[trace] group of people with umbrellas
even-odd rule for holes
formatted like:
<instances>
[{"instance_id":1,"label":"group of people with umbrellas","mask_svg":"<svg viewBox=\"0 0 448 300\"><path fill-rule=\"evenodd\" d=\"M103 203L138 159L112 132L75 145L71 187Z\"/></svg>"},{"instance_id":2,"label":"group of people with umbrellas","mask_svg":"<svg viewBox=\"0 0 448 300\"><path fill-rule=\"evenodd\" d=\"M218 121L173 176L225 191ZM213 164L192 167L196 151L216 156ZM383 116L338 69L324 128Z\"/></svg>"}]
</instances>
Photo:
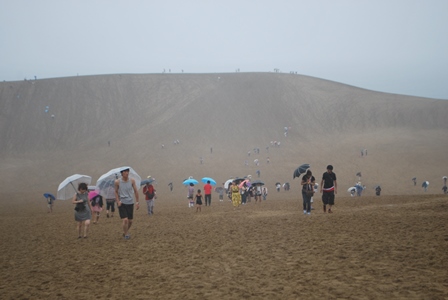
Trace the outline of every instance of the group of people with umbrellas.
<instances>
[{"instance_id":1,"label":"group of people with umbrellas","mask_svg":"<svg viewBox=\"0 0 448 300\"><path fill-rule=\"evenodd\" d=\"M110 209L113 217L116 201L122 222L123 236L126 240L130 238L129 230L132 225L133 220L134 204L139 210L139 199L138 190L141 184L141 177L131 167L125 166L126 167L115 168L104 174L98 179L95 186L89 186L92 180L91 176L79 174L75 174L66 178L58 187L57 197L46 195L52 199L69 200L70 198L75 206L75 221L77 222L78 238L87 238L90 221L94 212L95 214L94 223L97 223L103 206L103 197L106 197L108 215ZM81 230L84 225L84 231Z\"/></svg>"},{"instance_id":2,"label":"group of people with umbrellas","mask_svg":"<svg viewBox=\"0 0 448 300\"><path fill-rule=\"evenodd\" d=\"M311 214L313 199L313 195L316 193L319 186L315 181L315 177L312 175L311 168L310 164L301 164L293 173L293 179L299 177L303 174L301 182L302 189L303 207L303 213L307 215ZM334 204L335 196L337 192L337 180L336 175L333 171L333 165L328 165L326 169L328 170L322 175L322 179L320 187L320 191L322 194L323 212L333 213L332 208Z\"/></svg>"},{"instance_id":3,"label":"group of people with umbrellas","mask_svg":"<svg viewBox=\"0 0 448 300\"><path fill-rule=\"evenodd\" d=\"M266 201L267 192L267 188L263 187L264 183L260 180L251 181L251 175L241 177L231 178L224 182L222 187L220 186L214 189L219 195L219 200L223 201L224 194L227 194L230 201L231 201L235 208L240 205L244 205L248 202L250 202L252 197L256 198L254 203L261 202L262 198ZM195 205L201 205L199 199L193 200L194 189L194 185L200 183L191 176L184 180L182 184L189 186L189 190L187 198L189 199L189 208ZM210 205L210 196L211 190L206 191L207 184L214 186L216 186L216 181L209 177L204 177L201 181L206 184L204 187L206 205Z\"/></svg>"},{"instance_id":4,"label":"group of people with umbrellas","mask_svg":"<svg viewBox=\"0 0 448 300\"><path fill-rule=\"evenodd\" d=\"M267 193L267 189L264 184L261 180L255 180L251 182L251 175L244 177L239 177L226 181L227 186L226 190L229 198L232 202L234 209L237 209L241 205L245 205L249 202L251 202L251 198L254 197L255 203L261 203L262 199L266 200Z\"/></svg>"}]
</instances>

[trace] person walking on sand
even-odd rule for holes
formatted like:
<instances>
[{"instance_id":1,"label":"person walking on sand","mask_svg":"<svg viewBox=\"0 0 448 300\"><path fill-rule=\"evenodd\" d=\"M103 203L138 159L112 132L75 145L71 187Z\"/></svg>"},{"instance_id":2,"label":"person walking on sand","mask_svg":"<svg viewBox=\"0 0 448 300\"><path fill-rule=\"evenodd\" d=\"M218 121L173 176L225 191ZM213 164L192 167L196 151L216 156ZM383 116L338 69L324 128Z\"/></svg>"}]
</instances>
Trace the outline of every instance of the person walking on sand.
<instances>
[{"instance_id":1,"label":"person walking on sand","mask_svg":"<svg viewBox=\"0 0 448 300\"><path fill-rule=\"evenodd\" d=\"M246 183L247 182L243 182L243 184L240 190L241 203L242 205L246 205L247 200L248 190Z\"/></svg>"},{"instance_id":2,"label":"person walking on sand","mask_svg":"<svg viewBox=\"0 0 448 300\"><path fill-rule=\"evenodd\" d=\"M154 213L154 199L156 199L156 191L151 183L147 183L144 187L142 191L145 196L145 200L147 204L147 211L148 215L153 215Z\"/></svg>"},{"instance_id":3,"label":"person walking on sand","mask_svg":"<svg viewBox=\"0 0 448 300\"><path fill-rule=\"evenodd\" d=\"M261 204L262 198L262 186L259 184L258 183L255 187L255 202L256 204L258 200Z\"/></svg>"},{"instance_id":4,"label":"person walking on sand","mask_svg":"<svg viewBox=\"0 0 448 300\"><path fill-rule=\"evenodd\" d=\"M209 179L205 185L204 185L205 203L206 206L210 206L211 205L211 201L212 185L211 186L210 181Z\"/></svg>"},{"instance_id":5,"label":"person walking on sand","mask_svg":"<svg viewBox=\"0 0 448 300\"><path fill-rule=\"evenodd\" d=\"M232 197L232 204L234 207L235 210L241 203L241 195L238 187L235 181L232 181L232 184L230 188Z\"/></svg>"},{"instance_id":6,"label":"person walking on sand","mask_svg":"<svg viewBox=\"0 0 448 300\"><path fill-rule=\"evenodd\" d=\"M189 208L194 207L194 199L193 201L194 193L194 184L192 183L190 183L188 189L187 200L188 198L189 204Z\"/></svg>"},{"instance_id":7,"label":"person walking on sand","mask_svg":"<svg viewBox=\"0 0 448 300\"><path fill-rule=\"evenodd\" d=\"M266 200L268 193L267 188L265 187L263 187L262 192L263 200Z\"/></svg>"},{"instance_id":8,"label":"person walking on sand","mask_svg":"<svg viewBox=\"0 0 448 300\"><path fill-rule=\"evenodd\" d=\"M54 199L51 197L47 197L47 201L48 213L52 213L53 211L53 207L55 199Z\"/></svg>"},{"instance_id":9,"label":"person walking on sand","mask_svg":"<svg viewBox=\"0 0 448 300\"><path fill-rule=\"evenodd\" d=\"M133 193L136 201L135 203L137 211L139 208L139 197L137 187L134 179L129 177L130 169L125 169L120 171L122 178L115 180L115 195L120 217L122 220L123 237L127 240L130 239L129 229L131 228L133 222L134 204Z\"/></svg>"},{"instance_id":10,"label":"person walking on sand","mask_svg":"<svg viewBox=\"0 0 448 300\"><path fill-rule=\"evenodd\" d=\"M220 189L219 187L214 190L216 191L217 189L219 196L219 201L222 202L223 202L225 189L224 187L225 183L222 183L222 187Z\"/></svg>"},{"instance_id":11,"label":"person walking on sand","mask_svg":"<svg viewBox=\"0 0 448 300\"><path fill-rule=\"evenodd\" d=\"M315 178L312 174L311 170L307 170L306 174L302 177L301 185L302 185L303 210L303 213L306 214L310 215L311 213L311 197L313 196L314 192L314 186Z\"/></svg>"},{"instance_id":12,"label":"person walking on sand","mask_svg":"<svg viewBox=\"0 0 448 300\"><path fill-rule=\"evenodd\" d=\"M381 187L380 186L376 186L375 191L376 196L380 196L381 191Z\"/></svg>"},{"instance_id":13,"label":"person walking on sand","mask_svg":"<svg viewBox=\"0 0 448 300\"><path fill-rule=\"evenodd\" d=\"M199 189L197 190L196 199L196 212L201 212L202 201L202 197L201 190Z\"/></svg>"},{"instance_id":14,"label":"person walking on sand","mask_svg":"<svg viewBox=\"0 0 448 300\"><path fill-rule=\"evenodd\" d=\"M115 192L113 187L111 187L106 190L105 199L106 197L106 216L107 218L112 217L114 216L115 208L115 200L116 202L115 196Z\"/></svg>"},{"instance_id":15,"label":"person walking on sand","mask_svg":"<svg viewBox=\"0 0 448 300\"><path fill-rule=\"evenodd\" d=\"M78 192L73 196L72 203L76 205L75 208L75 221L77 222L78 238L82 238L82 225L84 225L84 238L87 238L88 232L89 227L92 214L92 209L90 201L88 199L88 187L86 183L79 183L78 188Z\"/></svg>"},{"instance_id":16,"label":"person walking on sand","mask_svg":"<svg viewBox=\"0 0 448 300\"><path fill-rule=\"evenodd\" d=\"M93 223L96 224L100 221L99 220L100 214L103 208L103 198L101 195L97 195L91 199L91 203L92 211L93 212L95 213L95 217Z\"/></svg>"},{"instance_id":17,"label":"person walking on sand","mask_svg":"<svg viewBox=\"0 0 448 300\"><path fill-rule=\"evenodd\" d=\"M323 173L322 180L320 186L320 191L322 194L323 210L325 214L326 210L327 205L328 205L328 213L332 213L332 206L334 205L335 195L336 193L337 195L337 182L336 175L333 171L333 166L328 164L327 168L327 172Z\"/></svg>"}]
</instances>

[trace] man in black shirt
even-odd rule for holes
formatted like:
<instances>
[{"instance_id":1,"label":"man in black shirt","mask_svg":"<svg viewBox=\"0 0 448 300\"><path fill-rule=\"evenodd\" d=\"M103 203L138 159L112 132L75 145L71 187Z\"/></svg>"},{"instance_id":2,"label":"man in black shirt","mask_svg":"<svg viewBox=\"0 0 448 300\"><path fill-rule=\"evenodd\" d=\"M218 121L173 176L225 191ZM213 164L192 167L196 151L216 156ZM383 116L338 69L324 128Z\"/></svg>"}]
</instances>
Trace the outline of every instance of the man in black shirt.
<instances>
[{"instance_id":1,"label":"man in black shirt","mask_svg":"<svg viewBox=\"0 0 448 300\"><path fill-rule=\"evenodd\" d=\"M320 191L322 194L323 210L325 214L326 210L327 212L326 207L328 204L328 213L332 213L332 207L334 204L335 194L337 194L337 184L336 175L333 171L333 166L328 164L327 168L327 172L323 173L322 179L320 187Z\"/></svg>"}]
</instances>

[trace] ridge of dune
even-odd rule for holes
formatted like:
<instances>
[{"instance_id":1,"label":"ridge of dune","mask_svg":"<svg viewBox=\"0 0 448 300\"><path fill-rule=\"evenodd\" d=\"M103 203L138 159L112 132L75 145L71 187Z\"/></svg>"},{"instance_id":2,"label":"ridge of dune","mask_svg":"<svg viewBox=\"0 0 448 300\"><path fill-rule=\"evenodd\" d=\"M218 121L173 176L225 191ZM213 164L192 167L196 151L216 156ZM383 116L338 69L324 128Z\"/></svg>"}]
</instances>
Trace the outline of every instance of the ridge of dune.
<instances>
[{"instance_id":1,"label":"ridge of dune","mask_svg":"<svg viewBox=\"0 0 448 300\"><path fill-rule=\"evenodd\" d=\"M24 178L32 189L53 188L66 177L75 173L89 174L96 179L111 168L123 165L131 165L140 173L157 177L160 185L165 187L170 180L177 184L187 176L209 176L221 181L231 176L254 175L257 169L261 169L261 178L270 184L276 181L292 181L292 172L300 163L310 163L318 179L328 163L333 164L340 179L341 192L354 183L358 170L363 173L363 181L373 194L373 185L381 184L386 194L421 193L421 189L412 188L410 178L417 176L419 181L428 180L434 184L433 192L437 193L443 176L448 174L446 152L448 145L448 101L375 92L321 79L291 74L261 73L232 73L228 74L166 74L89 76L0 83L0 139L0 169L13 175L1 184L2 188L14 190L18 186L16 178ZM359 157L360 149L369 149L368 157ZM280 141L280 147L272 147L271 141ZM282 128L286 126L291 128L286 137ZM260 154L254 155L253 148L260 148ZM252 161L257 158L261 165L256 167ZM173 141L179 139L180 145L174 145ZM205 162L201 165L199 161L200 156ZM247 159L249 166L243 165Z\"/></svg>"}]
</instances>

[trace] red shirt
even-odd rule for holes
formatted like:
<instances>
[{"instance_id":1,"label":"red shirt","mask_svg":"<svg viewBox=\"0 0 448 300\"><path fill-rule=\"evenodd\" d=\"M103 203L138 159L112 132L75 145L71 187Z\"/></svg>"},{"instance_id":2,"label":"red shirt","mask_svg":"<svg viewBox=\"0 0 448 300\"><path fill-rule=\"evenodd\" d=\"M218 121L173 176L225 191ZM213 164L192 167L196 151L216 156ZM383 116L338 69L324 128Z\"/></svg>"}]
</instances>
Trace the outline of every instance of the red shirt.
<instances>
[{"instance_id":1,"label":"red shirt","mask_svg":"<svg viewBox=\"0 0 448 300\"><path fill-rule=\"evenodd\" d=\"M146 185L145 185L143 189L143 194L145 194L145 200L152 200L154 197L155 196L155 191L154 187L150 184L148 188ZM154 195L152 195L152 199L151 197L150 199L148 194L153 194L154 194Z\"/></svg>"},{"instance_id":2,"label":"red shirt","mask_svg":"<svg viewBox=\"0 0 448 300\"><path fill-rule=\"evenodd\" d=\"M207 194L211 194L212 190L212 188L211 184L206 183L208 184L204 185L204 194L209 195Z\"/></svg>"}]
</instances>

